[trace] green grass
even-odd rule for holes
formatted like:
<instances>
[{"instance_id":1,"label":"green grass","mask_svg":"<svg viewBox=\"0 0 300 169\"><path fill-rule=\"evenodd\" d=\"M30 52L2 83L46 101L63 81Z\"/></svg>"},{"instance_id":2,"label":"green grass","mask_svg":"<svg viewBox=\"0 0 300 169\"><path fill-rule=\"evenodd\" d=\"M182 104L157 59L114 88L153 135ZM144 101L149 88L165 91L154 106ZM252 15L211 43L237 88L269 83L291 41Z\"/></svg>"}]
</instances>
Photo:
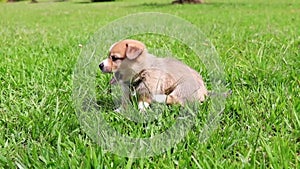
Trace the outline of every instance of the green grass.
<instances>
[{"instance_id":1,"label":"green grass","mask_svg":"<svg viewBox=\"0 0 300 169\"><path fill-rule=\"evenodd\" d=\"M288 1L276 0L252 0L206 0L207 4L199 5L167 5L171 0L155 0L131 1L124 1L101 3L81 3L73 1L56 3L43 1L37 4L30 4L26 2L0 4L0 77L1 81L0 94L0 168L191 168L299 168L300 158L300 56L300 2L293 0ZM199 143L197 136L201 122L189 133L185 140L163 154L149 158L132 159L118 156L102 150L82 129L79 124L72 99L72 74L76 63L82 49L77 46L88 43L89 38L101 27L117 18L133 13L147 11L165 12L182 17L199 27L214 44L225 67L227 85L234 93L226 100L226 107L221 117L220 124L205 143ZM122 132L129 132L133 135L143 133L148 136L141 126L125 121L116 115L106 116L116 128ZM101 79L99 86L106 90L109 77L98 72L97 77ZM147 43L154 47L160 45L160 37L150 37ZM185 54L184 50L170 45L178 55ZM162 128L154 123L150 126L158 131ZM105 95L99 96L105 102L111 102ZM201 66L194 66L195 69L205 71ZM194 65L190 60L185 59L186 64ZM139 37L146 42L147 38ZM137 130L129 130L136 126Z\"/></svg>"}]
</instances>

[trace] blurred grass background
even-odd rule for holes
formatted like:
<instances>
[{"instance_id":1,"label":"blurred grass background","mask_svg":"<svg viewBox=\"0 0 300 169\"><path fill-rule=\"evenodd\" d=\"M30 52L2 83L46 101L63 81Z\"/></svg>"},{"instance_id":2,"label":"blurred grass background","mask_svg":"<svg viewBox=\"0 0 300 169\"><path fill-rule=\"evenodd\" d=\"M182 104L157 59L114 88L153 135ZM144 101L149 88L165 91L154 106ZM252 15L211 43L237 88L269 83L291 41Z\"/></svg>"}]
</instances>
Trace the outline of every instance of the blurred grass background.
<instances>
[{"instance_id":1,"label":"blurred grass background","mask_svg":"<svg viewBox=\"0 0 300 169\"><path fill-rule=\"evenodd\" d=\"M0 168L169 168L299 168L300 152L300 125L299 116L300 108L299 85L300 64L299 60L300 40L300 1L266 0L207 0L203 5L170 5L170 0L127 0L114 2L94 3L76 0L64 2L41 1L35 4L24 1L16 3L0 3L0 77L1 81L0 96ZM199 144L196 131L191 131L185 140L164 154L150 158L130 159L104 152L81 129L71 100L72 88L72 73L81 49L78 44L87 44L89 39L99 28L120 17L134 13L147 11L163 12L182 17L200 28L215 46L225 67L227 84L234 93L227 99L226 108L221 117L220 125L205 143ZM156 36L149 40L154 45L161 42ZM102 86L106 85L109 78L104 78ZM195 64L194 69L202 69ZM117 126L122 131L122 125ZM187 64L192 62L186 59ZM180 54L180 49L175 49ZM104 77L99 71L99 76Z\"/></svg>"}]
</instances>

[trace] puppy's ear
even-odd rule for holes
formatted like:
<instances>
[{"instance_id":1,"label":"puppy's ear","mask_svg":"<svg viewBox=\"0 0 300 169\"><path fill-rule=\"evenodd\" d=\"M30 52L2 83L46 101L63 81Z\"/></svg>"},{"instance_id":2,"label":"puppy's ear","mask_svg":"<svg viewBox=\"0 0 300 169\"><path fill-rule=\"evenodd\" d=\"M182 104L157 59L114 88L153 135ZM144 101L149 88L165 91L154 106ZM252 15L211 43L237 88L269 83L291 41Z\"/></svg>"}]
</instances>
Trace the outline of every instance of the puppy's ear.
<instances>
[{"instance_id":1,"label":"puppy's ear","mask_svg":"<svg viewBox=\"0 0 300 169\"><path fill-rule=\"evenodd\" d=\"M139 45L129 44L127 42L126 47L126 55L128 59L132 60L136 58L141 55L144 49L145 48Z\"/></svg>"}]
</instances>

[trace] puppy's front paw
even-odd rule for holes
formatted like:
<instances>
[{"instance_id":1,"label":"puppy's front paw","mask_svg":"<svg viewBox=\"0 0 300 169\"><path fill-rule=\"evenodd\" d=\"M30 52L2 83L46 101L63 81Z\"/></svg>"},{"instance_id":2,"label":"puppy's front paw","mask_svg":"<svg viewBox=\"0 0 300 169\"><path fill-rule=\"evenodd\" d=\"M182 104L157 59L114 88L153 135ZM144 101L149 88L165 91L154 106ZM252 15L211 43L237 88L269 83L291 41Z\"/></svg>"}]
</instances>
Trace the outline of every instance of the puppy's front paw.
<instances>
[{"instance_id":1,"label":"puppy's front paw","mask_svg":"<svg viewBox=\"0 0 300 169\"><path fill-rule=\"evenodd\" d=\"M114 112L120 113L122 109L122 107L120 107L116 109L115 108Z\"/></svg>"},{"instance_id":2,"label":"puppy's front paw","mask_svg":"<svg viewBox=\"0 0 300 169\"><path fill-rule=\"evenodd\" d=\"M147 108L148 108L150 104L146 102L140 101L138 104L138 108L141 112L145 112Z\"/></svg>"}]
</instances>

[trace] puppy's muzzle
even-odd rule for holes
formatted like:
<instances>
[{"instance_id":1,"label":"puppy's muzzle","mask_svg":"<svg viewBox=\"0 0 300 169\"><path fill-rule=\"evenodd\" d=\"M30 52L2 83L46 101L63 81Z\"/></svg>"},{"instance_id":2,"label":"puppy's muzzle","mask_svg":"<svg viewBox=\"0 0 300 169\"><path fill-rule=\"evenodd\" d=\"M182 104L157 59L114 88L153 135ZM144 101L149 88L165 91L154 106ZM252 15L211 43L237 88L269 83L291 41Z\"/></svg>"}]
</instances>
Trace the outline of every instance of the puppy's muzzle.
<instances>
[{"instance_id":1,"label":"puppy's muzzle","mask_svg":"<svg viewBox=\"0 0 300 169\"><path fill-rule=\"evenodd\" d=\"M104 73L112 73L111 67L107 65L105 61L104 61L100 63L99 66L100 70Z\"/></svg>"}]
</instances>

